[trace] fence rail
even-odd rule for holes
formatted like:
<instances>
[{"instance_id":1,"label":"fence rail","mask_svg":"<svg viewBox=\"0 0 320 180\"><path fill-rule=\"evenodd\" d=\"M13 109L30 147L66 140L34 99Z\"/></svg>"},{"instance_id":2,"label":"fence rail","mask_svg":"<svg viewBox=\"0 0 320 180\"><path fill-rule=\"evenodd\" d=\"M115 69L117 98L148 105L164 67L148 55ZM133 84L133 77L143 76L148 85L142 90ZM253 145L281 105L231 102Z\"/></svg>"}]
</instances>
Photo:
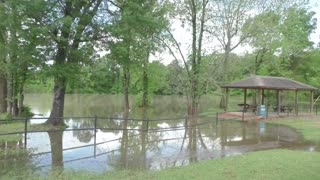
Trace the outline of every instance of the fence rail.
<instances>
[{"instance_id":1,"label":"fence rail","mask_svg":"<svg viewBox=\"0 0 320 180\"><path fill-rule=\"evenodd\" d=\"M198 126L208 124L208 122L203 123L199 123L191 125L188 125L188 121L187 123L188 118L194 117L198 118L203 117L207 117L211 115L212 114L205 114L207 115L188 116L171 118L153 119L140 119L130 118L100 117L96 116L90 117L58 117L50 118L51 119L91 119L95 122L93 122L93 127L89 128L78 128L51 130L30 130L28 129L28 125L30 120L45 120L49 119L49 117L44 117L38 118L40 117L32 118L18 118L10 120L0 121L3 124L7 124L15 122L24 122L24 129L23 131L4 133L0 133L0 136L20 134L24 134L24 146L27 147L27 137L28 133L52 132L67 131L79 131L90 130L94 131L94 142L96 145L96 134L98 129L108 131L121 131L125 130L132 131L142 131L155 132L172 131L176 130L189 128L193 126ZM142 129L130 128L101 128L97 126L97 122L100 120L107 120L112 121L116 120L125 121L134 121L147 122L146 129L140 128ZM150 129L149 126L149 122L173 121L178 121L176 120L185 120L184 125L171 127L167 128L156 128Z\"/></svg>"}]
</instances>

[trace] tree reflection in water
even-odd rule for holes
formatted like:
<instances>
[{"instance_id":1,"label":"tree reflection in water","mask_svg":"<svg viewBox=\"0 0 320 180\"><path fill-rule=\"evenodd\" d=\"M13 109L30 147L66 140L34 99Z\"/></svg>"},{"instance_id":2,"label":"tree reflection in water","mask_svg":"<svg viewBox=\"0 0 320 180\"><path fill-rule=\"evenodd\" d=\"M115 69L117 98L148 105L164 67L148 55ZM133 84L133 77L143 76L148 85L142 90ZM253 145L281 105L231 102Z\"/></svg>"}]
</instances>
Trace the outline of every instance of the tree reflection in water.
<instances>
[{"instance_id":1,"label":"tree reflection in water","mask_svg":"<svg viewBox=\"0 0 320 180\"><path fill-rule=\"evenodd\" d=\"M188 121L188 125L186 130L188 131L188 136L189 142L188 146L189 154L189 162L197 162L197 125L198 119L195 117L190 117Z\"/></svg>"},{"instance_id":2,"label":"tree reflection in water","mask_svg":"<svg viewBox=\"0 0 320 180\"><path fill-rule=\"evenodd\" d=\"M48 132L48 134L50 139L51 151L52 169L55 173L58 172L58 173L62 171L64 167L63 156L63 130L59 131Z\"/></svg>"},{"instance_id":3,"label":"tree reflection in water","mask_svg":"<svg viewBox=\"0 0 320 180\"><path fill-rule=\"evenodd\" d=\"M117 169L148 169L149 165L147 163L147 155L148 133L149 124L147 116L148 112L147 108L142 108L142 116L143 122L142 120L140 124L130 123L130 126L137 125L139 130L136 131L132 130L127 130L132 128L128 126L130 120L124 120L122 124L122 135L119 156L108 156L111 160L110 164L114 166ZM128 112L124 112L124 119L128 119Z\"/></svg>"},{"instance_id":4,"label":"tree reflection in water","mask_svg":"<svg viewBox=\"0 0 320 180\"><path fill-rule=\"evenodd\" d=\"M162 169L174 166L182 166L195 162L208 159L212 159L259 150L279 148L296 148L313 151L319 151L319 146L301 141L301 134L286 126L281 126L261 125L261 123L250 122L246 123L226 120L215 123L212 118L202 117L201 118L191 117L184 120L180 119L155 119L149 120L149 115L147 109L141 109L140 115L133 115L139 119L144 119L135 121L128 119L130 113L118 113L120 117L109 120L102 119L98 125L97 144L92 144L92 141L84 143L82 136L77 136L77 141L74 132L64 131L47 132L42 134L48 134L49 138L42 141L38 138L43 136L31 136L29 142L29 149L37 141L39 146L50 145L50 150L45 148L38 152L41 161L37 164L36 157L30 160L28 154L21 156L10 156L2 152L1 156L0 173L4 174L12 169L17 169L18 164L23 164L27 165L33 163L40 167L45 167L49 164L49 168L42 169L45 173L51 169L59 173L64 167L71 168L75 170L87 170L101 172L105 170L117 170L121 169L140 170L153 170ZM15 147L23 143L19 141L5 144L1 144L3 150L9 147ZM26 160L19 162L17 159L22 157ZM118 130L103 129L110 127ZM65 145L65 154L63 151L63 142ZM94 148L98 146L97 154ZM19 163L15 164L14 159Z\"/></svg>"}]
</instances>

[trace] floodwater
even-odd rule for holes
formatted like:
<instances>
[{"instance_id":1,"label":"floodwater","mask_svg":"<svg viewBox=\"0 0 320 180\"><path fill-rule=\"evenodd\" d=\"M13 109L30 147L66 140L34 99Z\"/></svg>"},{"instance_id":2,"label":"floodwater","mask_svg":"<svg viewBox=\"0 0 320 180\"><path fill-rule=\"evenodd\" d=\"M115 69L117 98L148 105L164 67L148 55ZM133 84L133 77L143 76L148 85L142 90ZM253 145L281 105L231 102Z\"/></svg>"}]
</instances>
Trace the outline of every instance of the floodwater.
<instances>
[{"instance_id":1,"label":"floodwater","mask_svg":"<svg viewBox=\"0 0 320 180\"><path fill-rule=\"evenodd\" d=\"M12 149L23 148L25 143L23 136L19 142L5 142L0 144L1 154L0 174L8 173L15 168L23 167L23 169L45 175L55 168L77 171L87 171L98 173L122 169L147 170L158 170L175 166L182 166L199 161L237 155L252 151L283 148L288 149L296 149L308 151L318 151L318 146L304 142L300 134L287 126L267 124L263 122L244 122L229 120L222 120L216 121L215 114L191 119L185 119L186 110L185 98L177 96L154 96L153 107L146 112L138 108L132 108L128 115L123 113L122 96L110 95L66 95L65 122L69 127L64 131L27 133L27 147L28 151L17 156L9 153ZM35 117L47 117L50 112L52 96L43 94L37 95L26 95L26 102L35 114ZM200 107L202 112L210 111L219 100L211 97L202 98ZM44 122L46 118L29 121L34 124ZM94 116L98 117L95 126ZM126 115L130 120L125 121ZM96 126L97 131L91 130Z\"/></svg>"}]
</instances>

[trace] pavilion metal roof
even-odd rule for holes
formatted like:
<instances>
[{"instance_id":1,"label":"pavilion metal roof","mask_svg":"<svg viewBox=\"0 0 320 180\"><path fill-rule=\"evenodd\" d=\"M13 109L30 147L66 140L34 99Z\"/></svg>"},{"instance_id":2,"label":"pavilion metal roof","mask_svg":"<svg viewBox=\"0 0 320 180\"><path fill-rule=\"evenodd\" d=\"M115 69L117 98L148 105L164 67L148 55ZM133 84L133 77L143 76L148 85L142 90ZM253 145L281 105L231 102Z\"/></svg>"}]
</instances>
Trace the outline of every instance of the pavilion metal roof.
<instances>
[{"instance_id":1,"label":"pavilion metal roof","mask_svg":"<svg viewBox=\"0 0 320 180\"><path fill-rule=\"evenodd\" d=\"M262 89L281 90L317 90L318 88L298 82L287 78L282 77L266 76L251 76L249 78L235 82L223 85L222 87L227 88L232 88L253 89Z\"/></svg>"}]
</instances>

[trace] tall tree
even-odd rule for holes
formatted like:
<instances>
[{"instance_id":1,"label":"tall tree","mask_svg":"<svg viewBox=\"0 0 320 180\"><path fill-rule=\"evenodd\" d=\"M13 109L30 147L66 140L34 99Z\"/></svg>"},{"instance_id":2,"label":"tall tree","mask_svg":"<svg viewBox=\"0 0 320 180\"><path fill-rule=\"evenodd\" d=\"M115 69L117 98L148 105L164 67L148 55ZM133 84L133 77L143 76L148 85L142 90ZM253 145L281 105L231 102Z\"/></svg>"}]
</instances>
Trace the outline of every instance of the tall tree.
<instances>
[{"instance_id":1,"label":"tall tree","mask_svg":"<svg viewBox=\"0 0 320 180\"><path fill-rule=\"evenodd\" d=\"M188 101L188 114L193 115L197 115L199 102L202 91L200 80L200 70L203 53L203 41L205 30L206 24L210 18L208 17L210 5L209 0L180 0L176 1L177 9L178 14L175 16L183 22L183 25L190 27L191 41L191 49L189 55L189 59L187 59L183 53L180 45L173 35L170 31L168 31L170 40L174 44L165 43L167 47L176 60L179 59L174 50L176 48L182 60L184 65L187 72L188 80L187 79L188 85L187 93Z\"/></svg>"},{"instance_id":2,"label":"tall tree","mask_svg":"<svg viewBox=\"0 0 320 180\"><path fill-rule=\"evenodd\" d=\"M309 37L315 26L315 21L312 17L314 13L308 11L303 7L291 7L283 11L277 12L269 12L261 14L247 21L243 30L245 32L251 34L250 40L250 44L255 50L255 61L253 66L254 74L258 73L262 66L267 64L274 65L272 69L280 75L290 75L289 67L294 61L294 57L305 53L303 52L312 48L312 44ZM278 58L274 57L278 56Z\"/></svg>"},{"instance_id":3,"label":"tall tree","mask_svg":"<svg viewBox=\"0 0 320 180\"><path fill-rule=\"evenodd\" d=\"M119 1L115 4L119 9L119 13L117 14L111 27L112 36L117 39L111 45L111 58L117 60L122 67L123 73L123 91L124 95L125 109L129 110L129 98L130 70L132 66L139 65L142 69L143 95L142 106L146 106L148 99L148 74L149 58L155 47L155 43L154 36L158 35L166 25L166 21L163 17L165 14L165 1L160 1L153 0L149 1Z\"/></svg>"},{"instance_id":4,"label":"tall tree","mask_svg":"<svg viewBox=\"0 0 320 180\"><path fill-rule=\"evenodd\" d=\"M53 64L47 64L47 67L50 73L54 78L54 94L51 114L47 122L54 125L62 125L64 120L54 117L62 117L64 110L64 101L67 83L68 81L76 79L79 68L86 60L90 59L93 53L94 41L106 35L106 33L102 34L104 29L103 26L109 19L108 13L104 14L105 18L101 18L99 15L109 10L108 6L111 4L107 1L99 0L93 0L89 1L85 0L71 0L53 1L39 0L29 5L29 20L33 26L33 32L38 32L40 33L36 36L45 40L47 45L43 47L37 46L47 53L46 60L52 60Z\"/></svg>"},{"instance_id":5,"label":"tall tree","mask_svg":"<svg viewBox=\"0 0 320 180\"><path fill-rule=\"evenodd\" d=\"M1 112L7 112L15 116L22 113L23 107L23 91L28 69L30 66L33 53L28 51L34 45L29 38L28 30L25 19L23 18L26 12L25 5L24 3L19 2L11 0L0 2L0 13L1 19L6 19L0 23L1 28L0 32L1 38L0 36L1 62L1 98Z\"/></svg>"},{"instance_id":6,"label":"tall tree","mask_svg":"<svg viewBox=\"0 0 320 180\"><path fill-rule=\"evenodd\" d=\"M6 41L6 24L3 23L3 21L1 21L0 26L0 113L6 113L7 111L7 103L6 99L7 95L7 88L6 69ZM0 2L0 19L6 19L5 3L1 1Z\"/></svg>"}]
</instances>

